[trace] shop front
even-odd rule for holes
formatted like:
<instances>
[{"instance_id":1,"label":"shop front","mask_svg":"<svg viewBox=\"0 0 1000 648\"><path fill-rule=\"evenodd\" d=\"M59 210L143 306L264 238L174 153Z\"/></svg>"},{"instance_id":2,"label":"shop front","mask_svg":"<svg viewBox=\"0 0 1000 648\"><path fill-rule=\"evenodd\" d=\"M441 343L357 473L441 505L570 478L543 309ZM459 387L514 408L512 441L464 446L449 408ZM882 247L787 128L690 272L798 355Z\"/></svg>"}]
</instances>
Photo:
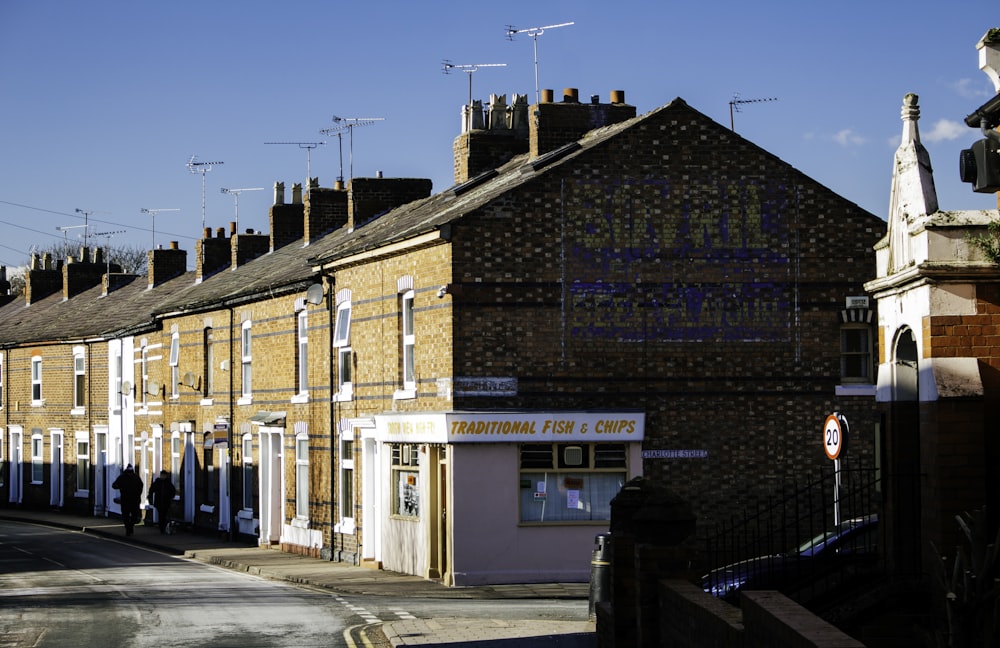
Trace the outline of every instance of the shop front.
<instances>
[{"instance_id":1,"label":"shop front","mask_svg":"<svg viewBox=\"0 0 1000 648\"><path fill-rule=\"evenodd\" d=\"M430 413L389 413L375 416L374 443L364 443L365 464L377 470L377 481L387 486L379 490L378 501L363 501L364 516L378 532L364 541L376 543L384 569L442 580L445 584L458 586L511 583L586 582L595 535L609 529L610 502L625 482L642 474L641 446L644 435L644 413L636 411L455 411Z\"/></svg>"}]
</instances>

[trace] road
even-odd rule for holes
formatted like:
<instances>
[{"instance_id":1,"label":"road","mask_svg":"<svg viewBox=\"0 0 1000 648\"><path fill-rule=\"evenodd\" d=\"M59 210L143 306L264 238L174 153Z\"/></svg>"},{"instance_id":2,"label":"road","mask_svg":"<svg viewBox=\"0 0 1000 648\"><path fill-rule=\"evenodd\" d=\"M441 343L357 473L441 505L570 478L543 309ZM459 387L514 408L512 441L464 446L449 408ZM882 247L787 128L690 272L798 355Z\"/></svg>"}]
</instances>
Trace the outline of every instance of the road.
<instances>
[{"instance_id":1,"label":"road","mask_svg":"<svg viewBox=\"0 0 1000 648\"><path fill-rule=\"evenodd\" d=\"M21 647L74 646L135 646L276 647L347 646L343 633L357 614L331 594L308 590L171 556L126 543L80 533L24 524L0 522L0 645Z\"/></svg>"},{"instance_id":2,"label":"road","mask_svg":"<svg viewBox=\"0 0 1000 648\"><path fill-rule=\"evenodd\" d=\"M275 581L157 552L125 541L37 525L0 521L0 647L93 646L205 646L209 647L360 646L374 636L362 630L387 621L442 618L581 621L587 619L587 601L570 600L455 600L347 595L321 589Z\"/></svg>"}]
</instances>

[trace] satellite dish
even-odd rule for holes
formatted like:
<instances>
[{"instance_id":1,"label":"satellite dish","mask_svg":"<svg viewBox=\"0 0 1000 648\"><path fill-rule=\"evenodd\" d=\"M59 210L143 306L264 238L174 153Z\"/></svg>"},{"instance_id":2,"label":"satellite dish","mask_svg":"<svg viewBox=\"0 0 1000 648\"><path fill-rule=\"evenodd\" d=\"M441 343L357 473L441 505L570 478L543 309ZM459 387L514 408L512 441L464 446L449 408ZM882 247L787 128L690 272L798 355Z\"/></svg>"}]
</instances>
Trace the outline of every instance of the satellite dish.
<instances>
[{"instance_id":1,"label":"satellite dish","mask_svg":"<svg viewBox=\"0 0 1000 648\"><path fill-rule=\"evenodd\" d=\"M161 387L159 383L155 381L149 381L147 385L147 393L150 395L159 395Z\"/></svg>"},{"instance_id":2,"label":"satellite dish","mask_svg":"<svg viewBox=\"0 0 1000 648\"><path fill-rule=\"evenodd\" d=\"M195 387L195 375L191 372L186 372L183 376L182 380L184 385L191 388Z\"/></svg>"},{"instance_id":3,"label":"satellite dish","mask_svg":"<svg viewBox=\"0 0 1000 648\"><path fill-rule=\"evenodd\" d=\"M307 303L318 304L322 303L324 295L323 285L318 283L312 285L307 289L306 296Z\"/></svg>"},{"instance_id":4,"label":"satellite dish","mask_svg":"<svg viewBox=\"0 0 1000 648\"><path fill-rule=\"evenodd\" d=\"M121 392L123 395L127 395L131 394L133 386L130 381L124 381L121 385Z\"/></svg>"}]
</instances>

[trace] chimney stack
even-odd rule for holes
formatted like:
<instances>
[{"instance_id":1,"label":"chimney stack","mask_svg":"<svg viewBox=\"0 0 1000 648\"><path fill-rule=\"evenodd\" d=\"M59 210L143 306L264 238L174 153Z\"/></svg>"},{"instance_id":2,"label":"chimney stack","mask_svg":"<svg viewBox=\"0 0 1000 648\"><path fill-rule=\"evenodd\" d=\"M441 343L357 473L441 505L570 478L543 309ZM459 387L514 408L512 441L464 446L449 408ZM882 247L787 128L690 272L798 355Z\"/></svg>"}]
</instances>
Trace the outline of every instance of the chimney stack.
<instances>
[{"instance_id":1,"label":"chimney stack","mask_svg":"<svg viewBox=\"0 0 1000 648\"><path fill-rule=\"evenodd\" d=\"M67 300L79 294L102 284L102 278L107 271L121 273L121 267L116 264L104 264L103 259L103 254L100 248L94 248L92 255L87 253L87 248L81 248L80 261L76 261L72 257L68 258L66 264L62 266L62 279L63 299ZM94 262L88 261L93 256Z\"/></svg>"},{"instance_id":2,"label":"chimney stack","mask_svg":"<svg viewBox=\"0 0 1000 648\"><path fill-rule=\"evenodd\" d=\"M213 239L211 229L207 227L204 230L204 238L196 242L196 282L199 283L205 279L223 270L230 265L232 253L230 243L226 238L224 228L217 228L217 237Z\"/></svg>"},{"instance_id":3,"label":"chimney stack","mask_svg":"<svg viewBox=\"0 0 1000 648\"><path fill-rule=\"evenodd\" d=\"M556 149L564 145L578 140L586 133L592 130L624 121L636 116L636 107L625 104L624 92L619 90L612 91L610 103L604 104L594 101L584 104L580 104L578 90L574 88L565 88L563 92L561 103L553 103L553 90L547 88L541 92L541 102L533 108L534 119L530 120L529 147L530 156L534 158Z\"/></svg>"},{"instance_id":4,"label":"chimney stack","mask_svg":"<svg viewBox=\"0 0 1000 648\"><path fill-rule=\"evenodd\" d=\"M148 287L153 288L182 275L186 272L187 251L179 249L177 241L171 241L169 249L160 248L149 251L147 255L148 275Z\"/></svg>"},{"instance_id":5,"label":"chimney stack","mask_svg":"<svg viewBox=\"0 0 1000 648\"><path fill-rule=\"evenodd\" d=\"M354 178L348 184L348 214L347 227L351 229L358 227L397 207L429 196L432 188L432 180L417 178Z\"/></svg>"},{"instance_id":6,"label":"chimney stack","mask_svg":"<svg viewBox=\"0 0 1000 648\"><path fill-rule=\"evenodd\" d=\"M44 253L40 260L37 254L32 253L29 268L25 275L25 295L26 305L30 305L58 292L63 287L62 262L58 262L57 268L53 269L52 257L50 253Z\"/></svg>"},{"instance_id":7,"label":"chimney stack","mask_svg":"<svg viewBox=\"0 0 1000 648\"><path fill-rule=\"evenodd\" d=\"M515 94L509 106L504 95L492 94L490 100L487 115L483 116L481 102L475 100L472 107L471 128L467 119L469 106L463 107L463 133L455 139L453 145L455 182L459 184L486 171L499 167L515 156L528 151L528 111L527 96Z\"/></svg>"},{"instance_id":8,"label":"chimney stack","mask_svg":"<svg viewBox=\"0 0 1000 648\"><path fill-rule=\"evenodd\" d=\"M313 187L308 194L304 212L304 238L306 244L318 240L324 236L346 225L348 221L348 193L343 188L343 182L338 182L339 186L332 189Z\"/></svg>"}]
</instances>

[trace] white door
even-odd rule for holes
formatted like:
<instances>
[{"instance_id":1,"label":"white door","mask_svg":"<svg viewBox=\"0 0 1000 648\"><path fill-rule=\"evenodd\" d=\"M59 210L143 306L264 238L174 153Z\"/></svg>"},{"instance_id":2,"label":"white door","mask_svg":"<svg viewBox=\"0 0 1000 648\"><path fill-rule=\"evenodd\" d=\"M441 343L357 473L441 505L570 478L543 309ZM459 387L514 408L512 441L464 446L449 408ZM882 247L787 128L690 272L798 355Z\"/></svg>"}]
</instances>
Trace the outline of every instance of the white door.
<instances>
[{"instance_id":1,"label":"white door","mask_svg":"<svg viewBox=\"0 0 1000 648\"><path fill-rule=\"evenodd\" d=\"M218 520L220 529L228 531L231 526L230 502L231 498L230 493L229 476L230 470L228 444L226 446L218 447L217 464L219 468L219 513Z\"/></svg>"},{"instance_id":2,"label":"white door","mask_svg":"<svg viewBox=\"0 0 1000 648\"><path fill-rule=\"evenodd\" d=\"M260 496L260 527L259 544L264 545L275 544L280 542L283 519L283 506L284 478L282 445L283 429L261 426L259 439L260 451L260 474L259 478Z\"/></svg>"},{"instance_id":3,"label":"white door","mask_svg":"<svg viewBox=\"0 0 1000 648\"><path fill-rule=\"evenodd\" d=\"M52 430L50 433L50 505L57 508L62 508L64 500L64 487L63 480L64 471L63 462L63 447L64 435L62 430Z\"/></svg>"},{"instance_id":4,"label":"white door","mask_svg":"<svg viewBox=\"0 0 1000 648\"><path fill-rule=\"evenodd\" d=\"M184 520L188 523L193 523L195 518L196 491L195 480L195 468L197 463L195 456L194 434L193 431L186 431L183 436L184 440L184 458L182 464L183 471L184 513Z\"/></svg>"},{"instance_id":5,"label":"white door","mask_svg":"<svg viewBox=\"0 0 1000 648\"><path fill-rule=\"evenodd\" d=\"M381 474L380 449L381 445L376 439L368 435L374 433L374 428L363 428L359 430L363 442L362 475L362 518L364 526L362 530L362 559L381 562L382 558L382 489L383 479Z\"/></svg>"},{"instance_id":6,"label":"white door","mask_svg":"<svg viewBox=\"0 0 1000 648\"><path fill-rule=\"evenodd\" d=\"M23 475L23 463L22 459L23 455L23 429L19 426L11 426L10 431L9 457L10 463L10 476L9 480L10 484L9 499L10 503L22 503Z\"/></svg>"},{"instance_id":7,"label":"white door","mask_svg":"<svg viewBox=\"0 0 1000 648\"><path fill-rule=\"evenodd\" d=\"M107 509L107 501L106 474L108 458L107 455L107 428L103 428L103 432L95 430L94 465L94 516L105 516Z\"/></svg>"}]
</instances>

